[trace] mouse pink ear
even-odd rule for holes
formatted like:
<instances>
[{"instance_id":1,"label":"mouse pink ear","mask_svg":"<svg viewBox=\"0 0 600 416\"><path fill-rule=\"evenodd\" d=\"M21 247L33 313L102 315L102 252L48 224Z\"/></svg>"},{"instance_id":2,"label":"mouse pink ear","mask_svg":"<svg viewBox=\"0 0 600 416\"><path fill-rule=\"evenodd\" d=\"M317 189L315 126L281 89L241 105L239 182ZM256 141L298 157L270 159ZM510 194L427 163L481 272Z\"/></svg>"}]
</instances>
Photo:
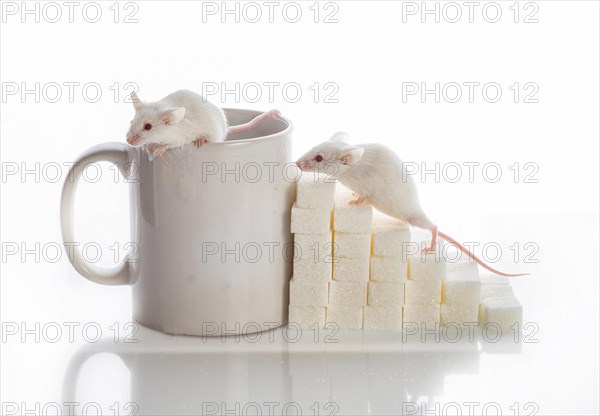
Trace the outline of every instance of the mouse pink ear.
<instances>
[{"instance_id":1,"label":"mouse pink ear","mask_svg":"<svg viewBox=\"0 0 600 416\"><path fill-rule=\"evenodd\" d=\"M141 106L141 101L137 95L136 92L132 92L130 96L132 102L135 110L137 111Z\"/></svg>"},{"instance_id":2,"label":"mouse pink ear","mask_svg":"<svg viewBox=\"0 0 600 416\"><path fill-rule=\"evenodd\" d=\"M363 147L352 146L344 150L341 159L342 164L347 165L351 165L359 161L362 157L365 151Z\"/></svg>"},{"instance_id":3,"label":"mouse pink ear","mask_svg":"<svg viewBox=\"0 0 600 416\"><path fill-rule=\"evenodd\" d=\"M185 111L186 111L184 107L174 107L176 108L171 108L164 110L161 114L161 118L164 124L175 124L181 121L185 115Z\"/></svg>"},{"instance_id":4,"label":"mouse pink ear","mask_svg":"<svg viewBox=\"0 0 600 416\"><path fill-rule=\"evenodd\" d=\"M333 134L333 135L329 140L329 141L336 142L348 143L349 139L349 135L345 132L341 132L341 131Z\"/></svg>"}]
</instances>

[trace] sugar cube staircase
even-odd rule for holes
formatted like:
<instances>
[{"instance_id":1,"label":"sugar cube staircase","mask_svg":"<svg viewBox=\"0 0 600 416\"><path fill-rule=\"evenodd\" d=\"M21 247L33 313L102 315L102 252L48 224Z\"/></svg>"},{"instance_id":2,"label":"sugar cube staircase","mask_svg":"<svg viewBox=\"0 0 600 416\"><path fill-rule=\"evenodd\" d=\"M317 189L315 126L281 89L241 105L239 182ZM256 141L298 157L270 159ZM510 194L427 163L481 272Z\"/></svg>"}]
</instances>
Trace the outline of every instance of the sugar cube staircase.
<instances>
[{"instance_id":1,"label":"sugar cube staircase","mask_svg":"<svg viewBox=\"0 0 600 416\"><path fill-rule=\"evenodd\" d=\"M494 323L504 330L522 322L522 307L514 294L507 278L492 275L479 277L478 266L471 261L448 262L437 253L415 252L409 227L403 222L374 212L370 204L348 205L353 195L339 188L336 194L336 183L322 175L305 173L298 182L296 201L292 207L291 230L294 235L294 255L293 276L290 282L289 322L304 328L325 327L332 324L341 329L388 330L401 330L407 324L417 325L417 328L431 330L443 325L487 324Z\"/></svg>"}]
</instances>

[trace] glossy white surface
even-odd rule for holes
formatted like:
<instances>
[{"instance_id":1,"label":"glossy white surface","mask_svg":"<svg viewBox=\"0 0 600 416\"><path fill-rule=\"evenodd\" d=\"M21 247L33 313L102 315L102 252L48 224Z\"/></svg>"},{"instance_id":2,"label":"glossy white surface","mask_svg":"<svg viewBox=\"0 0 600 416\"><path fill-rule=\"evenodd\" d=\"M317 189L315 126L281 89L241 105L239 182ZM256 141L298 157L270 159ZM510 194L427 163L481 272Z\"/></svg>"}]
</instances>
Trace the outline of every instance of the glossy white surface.
<instances>
[{"instance_id":1,"label":"glossy white surface","mask_svg":"<svg viewBox=\"0 0 600 416\"><path fill-rule=\"evenodd\" d=\"M532 272L532 276L512 280L513 289L524 306L524 341L518 344L511 341L494 344L479 337L471 344L465 334L458 343L450 343L451 333L437 342L428 334L425 344L412 335L404 343L401 334L353 331L330 334L321 330L315 343L315 331L303 332L297 342L288 341L297 337L297 332L280 329L251 337L203 338L169 336L130 324L130 289L126 287L103 287L78 278L68 263L62 263L35 288L27 279L4 280L1 291L20 295L2 298L4 322L23 322L32 332L5 330L2 352L2 401L32 406L76 400L82 406L98 403L104 410L118 402L121 414L130 414L122 408L129 402L135 402L141 414L194 414L205 405L205 414L222 411L237 406L249 412L255 402L267 415L270 401L282 406L297 402L305 414L312 414L309 407L314 401L324 410L338 409L338 414L397 414L403 405L406 414L415 414L413 405L439 406L443 411L456 402L466 415L471 402L502 408L503 414L513 414L511 408L518 402L519 414L527 414L536 407L539 414L598 414L598 297L597 238L590 239L585 230L599 226L591 215L574 219L568 236L578 242L588 238L571 258L590 259L574 262L558 254L568 250L568 243L540 225L556 223L563 217L541 215L535 220L524 215L505 217L515 227L509 238L521 239L526 233L535 236L541 248L538 264L520 264L518 269ZM498 236L508 238L498 217L486 219ZM58 292L62 287L68 297L46 294ZM103 333L100 341L94 343L97 328ZM51 342L58 328L63 330L56 342ZM73 326L71 343L69 325Z\"/></svg>"}]
</instances>

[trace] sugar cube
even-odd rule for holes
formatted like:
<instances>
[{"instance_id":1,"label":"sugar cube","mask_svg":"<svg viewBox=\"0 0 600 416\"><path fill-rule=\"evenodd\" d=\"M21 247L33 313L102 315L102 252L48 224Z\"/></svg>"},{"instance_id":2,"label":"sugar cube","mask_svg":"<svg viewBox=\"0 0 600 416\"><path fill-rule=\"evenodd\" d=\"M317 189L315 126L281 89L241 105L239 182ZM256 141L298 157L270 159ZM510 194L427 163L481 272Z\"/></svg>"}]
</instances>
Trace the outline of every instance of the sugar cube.
<instances>
[{"instance_id":1,"label":"sugar cube","mask_svg":"<svg viewBox=\"0 0 600 416\"><path fill-rule=\"evenodd\" d=\"M330 209L313 209L299 208L295 202L291 211L291 233L312 234L326 234L330 232L330 220L331 216Z\"/></svg>"},{"instance_id":2,"label":"sugar cube","mask_svg":"<svg viewBox=\"0 0 600 416\"><path fill-rule=\"evenodd\" d=\"M341 196L336 198L333 217L333 228L335 231L347 233L367 234L371 232L373 213L372 205L365 203L358 205L349 205L348 202L351 198Z\"/></svg>"},{"instance_id":3,"label":"sugar cube","mask_svg":"<svg viewBox=\"0 0 600 416\"><path fill-rule=\"evenodd\" d=\"M326 281L315 281L317 282L309 281L299 281L293 278L290 282L290 305L297 306L328 306L329 283Z\"/></svg>"},{"instance_id":4,"label":"sugar cube","mask_svg":"<svg viewBox=\"0 0 600 416\"><path fill-rule=\"evenodd\" d=\"M417 281L407 280L405 283L405 304L424 305L431 305L440 304L441 300L441 282L431 281Z\"/></svg>"},{"instance_id":5,"label":"sugar cube","mask_svg":"<svg viewBox=\"0 0 600 416\"><path fill-rule=\"evenodd\" d=\"M443 303L450 304L477 304L480 302L481 294L481 281L473 276L458 275L450 275L447 280L443 282L442 289L442 295Z\"/></svg>"},{"instance_id":6,"label":"sugar cube","mask_svg":"<svg viewBox=\"0 0 600 416\"><path fill-rule=\"evenodd\" d=\"M481 301L491 298L506 297L513 297L514 293L512 287L509 285L483 285L481 289Z\"/></svg>"},{"instance_id":7,"label":"sugar cube","mask_svg":"<svg viewBox=\"0 0 600 416\"><path fill-rule=\"evenodd\" d=\"M446 268L448 274L457 273L457 274L464 273L475 274L479 277L479 273L478 264L474 260L470 259L467 255L461 253L459 258L447 256L450 257L446 259Z\"/></svg>"},{"instance_id":8,"label":"sugar cube","mask_svg":"<svg viewBox=\"0 0 600 416\"><path fill-rule=\"evenodd\" d=\"M402 306L397 305L395 306L366 306L364 309L363 329L368 330L402 330Z\"/></svg>"},{"instance_id":9,"label":"sugar cube","mask_svg":"<svg viewBox=\"0 0 600 416\"><path fill-rule=\"evenodd\" d=\"M494 275L490 274L486 274L481 276L481 279L482 285L510 285L509 279L505 276Z\"/></svg>"},{"instance_id":10,"label":"sugar cube","mask_svg":"<svg viewBox=\"0 0 600 416\"><path fill-rule=\"evenodd\" d=\"M440 305L428 305L406 304L404 306L404 313L403 318L404 324L415 324L421 329L425 329L429 330L439 328L440 318Z\"/></svg>"},{"instance_id":11,"label":"sugar cube","mask_svg":"<svg viewBox=\"0 0 600 416\"><path fill-rule=\"evenodd\" d=\"M316 323L319 328L324 328L325 324L326 311L326 307L308 306L299 306L289 305L289 323L294 323L302 329L308 329Z\"/></svg>"},{"instance_id":12,"label":"sugar cube","mask_svg":"<svg viewBox=\"0 0 600 416\"><path fill-rule=\"evenodd\" d=\"M373 255L381 257L393 257L406 258L406 247L411 243L411 233L407 224L399 220L384 216L377 216L375 219L372 232L373 250Z\"/></svg>"},{"instance_id":13,"label":"sugar cube","mask_svg":"<svg viewBox=\"0 0 600 416\"><path fill-rule=\"evenodd\" d=\"M336 258L370 258L371 248L371 234L344 233L335 231L334 234L334 246L333 253Z\"/></svg>"},{"instance_id":14,"label":"sugar cube","mask_svg":"<svg viewBox=\"0 0 600 416\"><path fill-rule=\"evenodd\" d=\"M340 329L362 329L363 325L363 306L353 306L329 305L327 308L326 319L326 323L335 325L335 328Z\"/></svg>"},{"instance_id":15,"label":"sugar cube","mask_svg":"<svg viewBox=\"0 0 600 416\"><path fill-rule=\"evenodd\" d=\"M466 323L479 323L478 319L479 303L471 303L467 304L441 304L441 325L452 324L463 325Z\"/></svg>"},{"instance_id":16,"label":"sugar cube","mask_svg":"<svg viewBox=\"0 0 600 416\"><path fill-rule=\"evenodd\" d=\"M297 259L303 257L323 260L327 258L331 259L333 246L332 241L332 236L331 232L326 234L294 234L294 258Z\"/></svg>"},{"instance_id":17,"label":"sugar cube","mask_svg":"<svg viewBox=\"0 0 600 416\"><path fill-rule=\"evenodd\" d=\"M330 211L333 207L335 196L335 179L331 178L330 176L313 172L303 172L297 183L297 188L296 203L298 208L313 209L320 209Z\"/></svg>"},{"instance_id":18,"label":"sugar cube","mask_svg":"<svg viewBox=\"0 0 600 416\"><path fill-rule=\"evenodd\" d=\"M440 252L420 252L408 257L409 266L408 270L409 279L416 281L438 281L445 280L446 276L446 262Z\"/></svg>"},{"instance_id":19,"label":"sugar cube","mask_svg":"<svg viewBox=\"0 0 600 416\"><path fill-rule=\"evenodd\" d=\"M403 282L407 279L408 271L408 265L406 261L399 257L382 257L372 256L371 259L370 280L375 281L386 281L390 282L397 281Z\"/></svg>"},{"instance_id":20,"label":"sugar cube","mask_svg":"<svg viewBox=\"0 0 600 416\"><path fill-rule=\"evenodd\" d=\"M329 281L332 277L332 264L325 261L324 260L315 262L314 258L306 258L304 257L294 261L293 266L293 271L294 279L306 281L306 280L313 281Z\"/></svg>"},{"instance_id":21,"label":"sugar cube","mask_svg":"<svg viewBox=\"0 0 600 416\"><path fill-rule=\"evenodd\" d=\"M495 323L499 325L501 329L508 329L516 323L521 327L522 319L522 307L518 300L514 297L489 298L483 301L480 305L479 318L481 324Z\"/></svg>"},{"instance_id":22,"label":"sugar cube","mask_svg":"<svg viewBox=\"0 0 600 416\"><path fill-rule=\"evenodd\" d=\"M332 281L330 284L329 305L356 306L365 306L367 298L367 283L349 282L344 282Z\"/></svg>"},{"instance_id":23,"label":"sugar cube","mask_svg":"<svg viewBox=\"0 0 600 416\"><path fill-rule=\"evenodd\" d=\"M367 282L369 279L369 268L370 262L369 258L354 259L344 258L335 258L333 264L333 279L338 281L355 282Z\"/></svg>"},{"instance_id":24,"label":"sugar cube","mask_svg":"<svg viewBox=\"0 0 600 416\"><path fill-rule=\"evenodd\" d=\"M368 282L368 291L367 304L370 306L379 306L402 305L404 302L404 282Z\"/></svg>"}]
</instances>

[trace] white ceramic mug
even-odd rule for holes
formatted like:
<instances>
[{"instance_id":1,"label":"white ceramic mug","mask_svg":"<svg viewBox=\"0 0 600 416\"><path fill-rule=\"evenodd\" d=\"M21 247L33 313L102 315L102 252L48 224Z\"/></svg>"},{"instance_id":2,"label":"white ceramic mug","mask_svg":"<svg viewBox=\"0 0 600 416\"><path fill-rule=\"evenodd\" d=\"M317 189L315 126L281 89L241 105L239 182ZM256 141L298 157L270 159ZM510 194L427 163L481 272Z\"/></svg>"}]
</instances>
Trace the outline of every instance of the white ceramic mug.
<instances>
[{"instance_id":1,"label":"white ceramic mug","mask_svg":"<svg viewBox=\"0 0 600 416\"><path fill-rule=\"evenodd\" d=\"M101 268L84 260L78 246L74 247L72 264L81 275L103 285L132 285L133 318L143 325L169 334L212 335L254 333L287 323L288 285L291 276L293 253L290 225L290 212L295 190L294 178L297 173L291 159L291 123L286 118L274 118L266 121L251 131L230 137L225 142L208 144L199 149L192 146L170 150L164 156L150 161L144 148L134 148L124 143L107 143L98 145L84 152L72 167L63 186L61 213L62 230L64 243L76 242L73 218L74 191L87 163L106 161L114 163L130 181L132 240L138 246L138 259L134 262L124 262L115 269ZM260 113L255 111L232 109L225 111L230 125L247 122Z\"/></svg>"}]
</instances>

